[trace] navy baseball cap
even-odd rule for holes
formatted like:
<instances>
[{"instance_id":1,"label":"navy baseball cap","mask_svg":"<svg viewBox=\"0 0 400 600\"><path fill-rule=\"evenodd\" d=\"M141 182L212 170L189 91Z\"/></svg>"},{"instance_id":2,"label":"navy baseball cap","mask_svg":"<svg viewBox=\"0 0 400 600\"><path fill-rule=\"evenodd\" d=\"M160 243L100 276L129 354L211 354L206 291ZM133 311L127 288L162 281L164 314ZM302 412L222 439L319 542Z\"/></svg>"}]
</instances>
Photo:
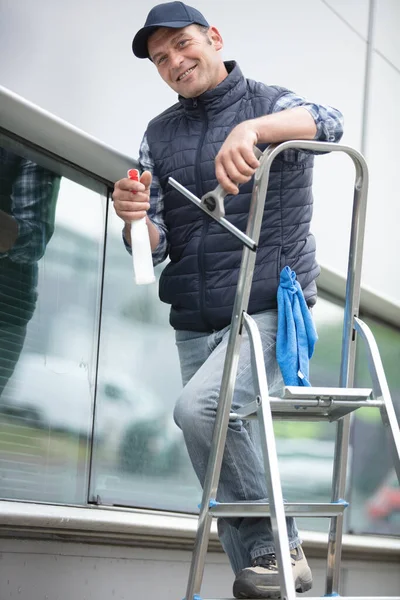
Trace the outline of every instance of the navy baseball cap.
<instances>
[{"instance_id":1,"label":"navy baseball cap","mask_svg":"<svg viewBox=\"0 0 400 600\"><path fill-rule=\"evenodd\" d=\"M133 53L139 58L149 58L147 46L148 39L159 27L178 28L183 28L192 24L198 24L209 28L209 25L204 17L198 10L179 1L174 1L160 4L152 8L147 17L144 27L138 31L133 40L132 45Z\"/></svg>"}]
</instances>

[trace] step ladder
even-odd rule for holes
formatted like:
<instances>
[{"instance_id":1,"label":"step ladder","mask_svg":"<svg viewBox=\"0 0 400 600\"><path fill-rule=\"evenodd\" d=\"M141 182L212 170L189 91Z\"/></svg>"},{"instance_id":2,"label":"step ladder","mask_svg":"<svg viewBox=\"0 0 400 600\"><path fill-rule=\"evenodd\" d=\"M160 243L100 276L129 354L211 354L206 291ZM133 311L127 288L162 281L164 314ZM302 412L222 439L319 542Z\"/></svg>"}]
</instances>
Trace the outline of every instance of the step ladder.
<instances>
[{"instance_id":1,"label":"step ladder","mask_svg":"<svg viewBox=\"0 0 400 600\"><path fill-rule=\"evenodd\" d=\"M238 230L225 219L223 205L224 191L219 187L199 200L171 177L168 182L243 242L244 246L216 417L185 600L201 600L200 592L211 526L213 517L270 517L279 572L281 600L292 600L296 598L291 564L286 522L286 516L330 517L325 597L338 597L343 527L343 514L348 504L344 499L348 456L350 419L351 413L359 408L370 407L379 408L393 454L395 468L400 483L400 432L378 348L371 330L358 316L360 297L360 284L368 183L368 168L362 155L348 146L314 141L289 141L268 148L261 154L259 150L260 165L255 176L246 234ZM286 387L281 398L269 396L261 339L256 323L246 312L248 305L269 177L271 163L280 152L293 148L324 152L344 152L353 160L355 167L354 198L346 292L339 387ZM332 497L330 503L284 503L283 499L273 424L273 418L283 419L336 421L337 425L333 468ZM254 419L259 421L269 503L217 503L216 498L229 418ZM251 362L256 400L234 413L231 408L238 363L241 339L244 329L247 333L251 349ZM365 345L372 382L372 389L353 388L357 336ZM342 597L343 600L374 600L369 597ZM381 595L378 600L390 600Z\"/></svg>"}]
</instances>

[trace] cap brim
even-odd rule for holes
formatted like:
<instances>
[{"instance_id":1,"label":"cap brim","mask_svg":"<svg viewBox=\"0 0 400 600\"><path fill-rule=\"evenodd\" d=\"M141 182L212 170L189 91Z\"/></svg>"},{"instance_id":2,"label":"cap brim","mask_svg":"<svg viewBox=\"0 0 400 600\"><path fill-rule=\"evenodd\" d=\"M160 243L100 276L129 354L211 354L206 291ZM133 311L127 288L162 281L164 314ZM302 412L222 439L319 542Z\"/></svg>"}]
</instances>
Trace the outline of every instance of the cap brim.
<instances>
[{"instance_id":1,"label":"cap brim","mask_svg":"<svg viewBox=\"0 0 400 600\"><path fill-rule=\"evenodd\" d=\"M177 29L189 26L194 23L190 22L184 21L173 21L173 22L154 24L150 26L144 27L138 31L133 40L132 45L132 49L135 56L139 58L149 58L149 55L147 45L148 39L159 27L177 28Z\"/></svg>"}]
</instances>

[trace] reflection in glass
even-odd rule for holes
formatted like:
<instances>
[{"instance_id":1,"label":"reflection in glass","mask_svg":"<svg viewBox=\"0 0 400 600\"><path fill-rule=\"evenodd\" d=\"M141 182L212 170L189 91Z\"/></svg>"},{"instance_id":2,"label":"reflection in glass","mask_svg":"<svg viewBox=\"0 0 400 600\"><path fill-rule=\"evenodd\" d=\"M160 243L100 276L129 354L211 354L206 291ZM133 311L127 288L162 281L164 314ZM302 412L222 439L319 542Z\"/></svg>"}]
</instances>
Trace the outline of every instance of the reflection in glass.
<instances>
[{"instance_id":1,"label":"reflection in glass","mask_svg":"<svg viewBox=\"0 0 400 600\"><path fill-rule=\"evenodd\" d=\"M168 323L169 307L158 300L157 286L135 286L131 261L123 246L121 238L121 224L111 207L108 232L98 376L99 390L96 406L95 441L91 498L93 502L195 512L201 497L201 490L189 461L180 431L173 421L172 414L175 401L181 390L180 372L173 332ZM322 422L275 422L285 496L292 501L326 501L330 500L333 449L335 426ZM343 309L321 298L314 312L321 338L312 365L312 380L315 385L337 385L339 374ZM111 374L118 383L113 406L105 391L112 381ZM318 519L301 524L327 530L327 521Z\"/></svg>"},{"instance_id":2,"label":"reflection in glass","mask_svg":"<svg viewBox=\"0 0 400 600\"><path fill-rule=\"evenodd\" d=\"M109 213L101 330L96 406L94 459L91 481L91 499L101 503L149 507L196 512L201 491L188 459L181 433L173 421L172 413L175 400L181 391L181 379L173 331L168 322L169 307L158 300L157 284L141 286L135 285L131 259L124 249L121 236L121 223L111 206Z\"/></svg>"},{"instance_id":3,"label":"reflection in glass","mask_svg":"<svg viewBox=\"0 0 400 600\"><path fill-rule=\"evenodd\" d=\"M336 428L334 424L323 421L275 421L280 468L285 496L291 502L329 502L331 498L333 457ZM312 311L319 337L310 366L310 378L313 386L337 386L339 381L341 345L343 320L343 308L321 297ZM328 531L329 519L299 518L297 523L301 529Z\"/></svg>"},{"instance_id":4,"label":"reflection in glass","mask_svg":"<svg viewBox=\"0 0 400 600\"><path fill-rule=\"evenodd\" d=\"M7 150L0 148L0 397L15 367L22 349L26 334L27 325L35 310L37 298L38 262L42 257L54 231L55 212L60 180L55 174L40 166Z\"/></svg>"},{"instance_id":5,"label":"reflection in glass","mask_svg":"<svg viewBox=\"0 0 400 600\"><path fill-rule=\"evenodd\" d=\"M195 513L201 496L201 490L190 465L180 432L172 420L173 406L181 388L179 368L172 330L168 324L168 307L159 302L156 286L138 286L134 284L131 261L122 244L120 222L112 209L109 215L110 228L108 232L100 350L93 469L90 498L93 502L181 511ZM333 456L336 424L314 421L275 421L281 475L285 497L291 501L329 502L331 497ZM310 371L311 381L314 386L339 386L343 319L343 308L325 298L320 298L313 312L319 336ZM363 435L364 445L357 437L357 420L353 429L354 457L364 454L363 468L370 471L370 480L378 478L382 486L386 504L398 502L398 491L391 488L391 473L386 452L381 457L375 450L382 443L377 439L369 454L375 453L373 461L364 448L371 434ZM377 334L393 395L399 397L400 383L398 379L399 349L399 334L385 328L387 339ZM360 505L358 499L356 467L353 474L356 491L349 510L351 527L365 519L365 511L375 511L365 505L368 495L365 491ZM328 531L329 519L299 519L300 528ZM372 495L379 487L375 481L368 493ZM359 385L370 386L369 381L359 381ZM361 474L364 485L368 478ZM382 459L387 467L381 469Z\"/></svg>"},{"instance_id":6,"label":"reflection in glass","mask_svg":"<svg viewBox=\"0 0 400 600\"><path fill-rule=\"evenodd\" d=\"M96 194L29 161L0 149L3 162L1 200L6 222L14 213L18 223L18 235L11 246L13 227L8 227L8 249L1 234L0 275L1 279L0 298L2 305L0 315L0 360L3 390L0 400L0 497L64 503L85 503L87 499L87 485L90 435L93 417L95 371L97 348L98 311L104 224L104 199ZM4 164L12 164L13 174L5 168Z\"/></svg>"},{"instance_id":7,"label":"reflection in glass","mask_svg":"<svg viewBox=\"0 0 400 600\"><path fill-rule=\"evenodd\" d=\"M394 469L391 450L378 409L357 411L352 427L353 456L351 472L352 502L352 509L350 513L350 527L354 532L396 535L400 535L400 489ZM397 417L400 419L400 332L369 319L365 319L372 330L378 345ZM367 365L366 353L359 343L357 358L357 384L371 388L372 384Z\"/></svg>"}]
</instances>

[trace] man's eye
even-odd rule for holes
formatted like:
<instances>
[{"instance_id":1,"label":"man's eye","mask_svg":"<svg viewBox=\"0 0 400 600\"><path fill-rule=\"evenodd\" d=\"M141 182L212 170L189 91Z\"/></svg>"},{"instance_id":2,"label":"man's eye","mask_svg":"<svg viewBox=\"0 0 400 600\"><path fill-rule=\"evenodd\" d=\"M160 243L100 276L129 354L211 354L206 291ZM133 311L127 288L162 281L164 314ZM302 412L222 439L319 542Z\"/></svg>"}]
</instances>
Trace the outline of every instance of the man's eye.
<instances>
[{"instance_id":1,"label":"man's eye","mask_svg":"<svg viewBox=\"0 0 400 600\"><path fill-rule=\"evenodd\" d=\"M165 55L164 57L163 55L158 61L157 65L158 64L159 65L163 63L166 59Z\"/></svg>"},{"instance_id":2,"label":"man's eye","mask_svg":"<svg viewBox=\"0 0 400 600\"><path fill-rule=\"evenodd\" d=\"M190 40L186 39L184 40L179 41L178 45L181 47L184 47L187 43Z\"/></svg>"}]
</instances>

